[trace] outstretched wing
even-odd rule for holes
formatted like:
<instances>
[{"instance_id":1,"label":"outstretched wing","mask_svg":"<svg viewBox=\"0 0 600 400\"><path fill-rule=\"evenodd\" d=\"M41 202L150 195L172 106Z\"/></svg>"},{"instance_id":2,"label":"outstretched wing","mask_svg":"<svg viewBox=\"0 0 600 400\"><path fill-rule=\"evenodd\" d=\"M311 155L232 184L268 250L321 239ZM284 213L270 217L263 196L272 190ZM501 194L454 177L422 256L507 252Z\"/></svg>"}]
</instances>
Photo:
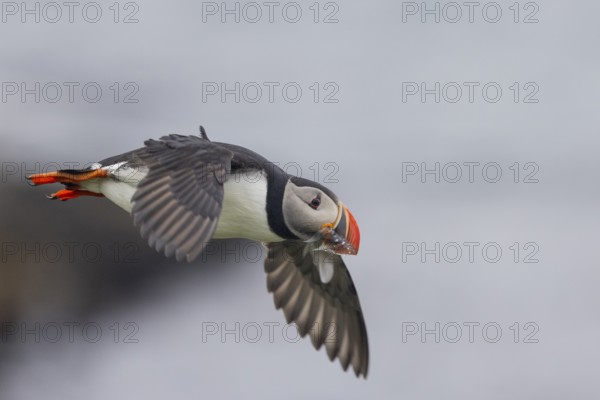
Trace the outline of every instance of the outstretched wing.
<instances>
[{"instance_id":1,"label":"outstretched wing","mask_svg":"<svg viewBox=\"0 0 600 400\"><path fill-rule=\"evenodd\" d=\"M230 151L203 138L193 136L169 135L158 140L149 140L145 142L146 147L137 154L148 168L148 173L140 182L132 199L132 213L135 224L140 227L142 236L148 239L150 246L170 256L175 255L178 261L185 259L190 262L200 254L211 237L216 227L222 206L224 192L223 186L233 155Z\"/></svg>"},{"instance_id":2,"label":"outstretched wing","mask_svg":"<svg viewBox=\"0 0 600 400\"><path fill-rule=\"evenodd\" d=\"M357 293L349 273L340 255L318 249L319 243L306 243L298 241L285 241L267 244L268 256L265 262L268 290L273 293L276 308L283 308L288 323L294 321L298 327L301 337L310 333L313 344L317 350L324 344L330 360L338 357L345 371L351 363L356 375L366 377L368 370L369 354L366 328Z\"/></svg>"}]
</instances>

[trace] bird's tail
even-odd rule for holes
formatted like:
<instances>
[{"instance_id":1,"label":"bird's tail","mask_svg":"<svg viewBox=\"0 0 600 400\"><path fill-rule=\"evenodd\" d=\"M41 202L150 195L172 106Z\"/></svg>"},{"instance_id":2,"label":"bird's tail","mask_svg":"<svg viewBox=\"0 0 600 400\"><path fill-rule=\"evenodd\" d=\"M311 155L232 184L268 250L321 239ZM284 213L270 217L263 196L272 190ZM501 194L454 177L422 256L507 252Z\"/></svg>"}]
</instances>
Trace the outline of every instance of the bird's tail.
<instances>
[{"instance_id":1,"label":"bird's tail","mask_svg":"<svg viewBox=\"0 0 600 400\"><path fill-rule=\"evenodd\" d=\"M46 197L53 199L59 199L63 201L82 196L87 196L104 197L101 193L92 192L81 188L83 182L98 178L107 178L108 172L102 169L90 169L74 170L62 170L44 173L30 175L26 177L29 183L33 186L55 183L59 183L64 184L66 188L52 194Z\"/></svg>"}]
</instances>

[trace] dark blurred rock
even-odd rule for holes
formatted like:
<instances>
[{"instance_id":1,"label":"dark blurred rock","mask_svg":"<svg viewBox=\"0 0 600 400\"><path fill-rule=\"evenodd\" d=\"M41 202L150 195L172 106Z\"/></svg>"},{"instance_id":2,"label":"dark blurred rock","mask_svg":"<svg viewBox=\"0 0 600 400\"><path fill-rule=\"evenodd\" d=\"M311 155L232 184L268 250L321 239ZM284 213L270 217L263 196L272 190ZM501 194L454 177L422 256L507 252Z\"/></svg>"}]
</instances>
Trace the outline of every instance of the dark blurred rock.
<instances>
[{"instance_id":1,"label":"dark blurred rock","mask_svg":"<svg viewBox=\"0 0 600 400\"><path fill-rule=\"evenodd\" d=\"M24 184L8 184L4 183L0 200L0 321L16 321L41 315L57 319L85 316L104 307L112 307L136 298L136 294L146 283L184 273L211 275L233 270L220 266L219 257L208 258L208 262L178 263L154 251L142 239L128 214L105 199L93 198L82 198L63 202L45 199L43 194L55 191L58 186L32 188Z\"/></svg>"}]
</instances>

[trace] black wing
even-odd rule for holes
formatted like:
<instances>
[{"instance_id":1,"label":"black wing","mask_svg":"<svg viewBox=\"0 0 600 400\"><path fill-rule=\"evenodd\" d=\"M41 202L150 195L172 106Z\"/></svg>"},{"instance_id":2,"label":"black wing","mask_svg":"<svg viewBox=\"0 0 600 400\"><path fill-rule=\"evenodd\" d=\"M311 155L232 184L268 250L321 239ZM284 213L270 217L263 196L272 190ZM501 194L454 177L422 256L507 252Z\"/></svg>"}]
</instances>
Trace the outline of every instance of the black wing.
<instances>
[{"instance_id":1,"label":"black wing","mask_svg":"<svg viewBox=\"0 0 600 400\"><path fill-rule=\"evenodd\" d=\"M356 375L366 377L368 370L369 354L366 328L358 296L348 270L339 255L317 249L320 243L306 243L292 240L283 242L266 244L269 250L265 264L268 291L273 293L276 308L282 308L288 322L295 322L302 337L310 333L313 345L318 350L324 343L330 360L338 357L345 371L351 363Z\"/></svg>"},{"instance_id":2,"label":"black wing","mask_svg":"<svg viewBox=\"0 0 600 400\"><path fill-rule=\"evenodd\" d=\"M202 251L214 232L221 211L224 193L223 186L233 156L232 152L203 138L193 136L169 135L157 140L149 140L145 142L146 147L137 154L148 168L148 173L140 183L132 199L134 223L141 228L142 237L149 239L149 245L169 256L175 255L178 261L185 259L191 263Z\"/></svg>"}]
</instances>

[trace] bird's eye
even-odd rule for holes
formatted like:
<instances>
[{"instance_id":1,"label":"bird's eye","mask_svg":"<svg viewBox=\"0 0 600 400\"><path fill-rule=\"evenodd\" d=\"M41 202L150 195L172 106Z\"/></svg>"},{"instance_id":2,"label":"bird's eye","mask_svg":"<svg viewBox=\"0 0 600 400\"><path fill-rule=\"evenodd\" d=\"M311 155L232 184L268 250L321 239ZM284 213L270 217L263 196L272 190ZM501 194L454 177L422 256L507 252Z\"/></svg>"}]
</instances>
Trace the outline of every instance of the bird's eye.
<instances>
[{"instance_id":1,"label":"bird's eye","mask_svg":"<svg viewBox=\"0 0 600 400\"><path fill-rule=\"evenodd\" d=\"M310 207L316 210L320 205L321 203L320 196L318 195L314 198L313 198L309 204Z\"/></svg>"}]
</instances>

